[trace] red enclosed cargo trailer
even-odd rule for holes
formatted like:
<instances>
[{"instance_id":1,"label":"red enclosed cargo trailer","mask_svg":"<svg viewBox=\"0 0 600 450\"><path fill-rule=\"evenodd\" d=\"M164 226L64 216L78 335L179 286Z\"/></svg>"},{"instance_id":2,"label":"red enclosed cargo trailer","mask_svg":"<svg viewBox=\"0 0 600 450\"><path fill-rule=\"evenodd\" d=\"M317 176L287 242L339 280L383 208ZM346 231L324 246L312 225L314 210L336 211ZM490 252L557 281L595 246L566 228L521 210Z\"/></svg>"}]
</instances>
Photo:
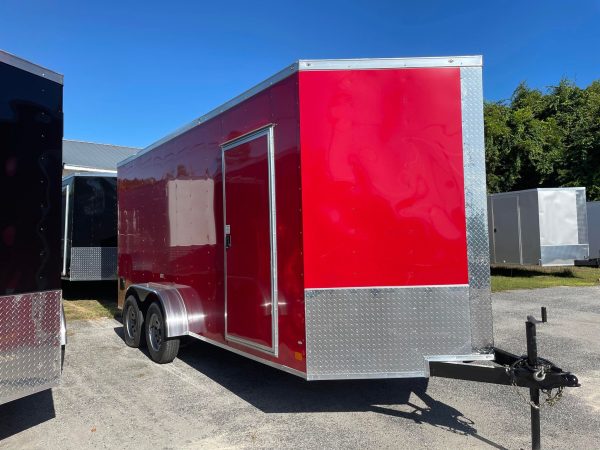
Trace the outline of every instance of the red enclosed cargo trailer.
<instances>
[{"instance_id":1,"label":"red enclosed cargo trailer","mask_svg":"<svg viewBox=\"0 0 600 450\"><path fill-rule=\"evenodd\" d=\"M579 386L576 376L537 356L536 321L531 315L526 321L527 356L519 356L493 347L484 155L481 56L469 57L300 61L122 163L118 167L119 243L119 305L123 307L124 341L133 348L146 344L155 362L170 362L177 354L180 336L191 336L311 380L435 376L530 388L533 449L540 446L540 389L554 402L565 387ZM491 360L493 364L471 364L478 360Z\"/></svg>"},{"instance_id":2,"label":"red enclosed cargo trailer","mask_svg":"<svg viewBox=\"0 0 600 450\"><path fill-rule=\"evenodd\" d=\"M130 345L138 345L144 322L151 356L162 363L175 357L178 336L193 336L309 379L364 378L428 376L428 361L493 359L483 137L481 57L298 61L259 85L121 163L118 169L120 307L125 306L125 327ZM147 313L152 300L161 306L153 309Z\"/></svg>"}]
</instances>

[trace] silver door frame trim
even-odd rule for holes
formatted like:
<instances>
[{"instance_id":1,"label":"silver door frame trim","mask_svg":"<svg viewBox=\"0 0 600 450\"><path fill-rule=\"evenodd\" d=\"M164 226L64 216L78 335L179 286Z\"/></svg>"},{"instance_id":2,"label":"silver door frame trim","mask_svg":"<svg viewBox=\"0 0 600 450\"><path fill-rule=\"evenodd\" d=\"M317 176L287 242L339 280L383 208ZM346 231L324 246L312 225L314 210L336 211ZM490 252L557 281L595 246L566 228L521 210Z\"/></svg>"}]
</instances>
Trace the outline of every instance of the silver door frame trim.
<instances>
[{"instance_id":1,"label":"silver door frame trim","mask_svg":"<svg viewBox=\"0 0 600 450\"><path fill-rule=\"evenodd\" d=\"M66 189L65 212L64 210L65 221L63 239L63 252L62 277L66 276L67 272L67 247L68 231L69 201L70 185L68 184L63 188Z\"/></svg>"},{"instance_id":2,"label":"silver door frame trim","mask_svg":"<svg viewBox=\"0 0 600 450\"><path fill-rule=\"evenodd\" d=\"M225 309L224 313L225 331L225 339L262 351L274 356L278 356L278 297L277 272L276 214L275 183L274 140L274 124L270 123L236 138L221 144L222 166L223 204L223 237L225 243L227 222L226 213L226 188L225 175L226 171L225 160L225 152L229 150L264 136L267 138L267 153L269 189L269 207L270 241L271 289L271 331L272 345L269 347L238 336L228 334L227 299L227 250L224 244L224 297Z\"/></svg>"}]
</instances>

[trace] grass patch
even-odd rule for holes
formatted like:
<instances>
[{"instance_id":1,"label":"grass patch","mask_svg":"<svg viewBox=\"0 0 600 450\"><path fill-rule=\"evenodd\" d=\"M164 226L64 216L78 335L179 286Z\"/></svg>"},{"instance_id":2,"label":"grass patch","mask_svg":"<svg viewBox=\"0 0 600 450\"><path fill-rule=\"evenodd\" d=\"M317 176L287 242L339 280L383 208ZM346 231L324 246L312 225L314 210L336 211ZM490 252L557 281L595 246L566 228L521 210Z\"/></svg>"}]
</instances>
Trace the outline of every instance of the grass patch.
<instances>
[{"instance_id":1,"label":"grass patch","mask_svg":"<svg viewBox=\"0 0 600 450\"><path fill-rule=\"evenodd\" d=\"M516 266L492 266L491 270L492 278L492 291L495 292L518 289L531 289L552 287L559 286L593 286L599 284L600 274L600 269L589 267L571 267L567 268L561 267Z\"/></svg>"},{"instance_id":2,"label":"grass patch","mask_svg":"<svg viewBox=\"0 0 600 450\"><path fill-rule=\"evenodd\" d=\"M63 302L65 313L66 321L83 320L95 320L103 318L120 318L120 311L117 307L117 283L112 282L63 282Z\"/></svg>"}]
</instances>

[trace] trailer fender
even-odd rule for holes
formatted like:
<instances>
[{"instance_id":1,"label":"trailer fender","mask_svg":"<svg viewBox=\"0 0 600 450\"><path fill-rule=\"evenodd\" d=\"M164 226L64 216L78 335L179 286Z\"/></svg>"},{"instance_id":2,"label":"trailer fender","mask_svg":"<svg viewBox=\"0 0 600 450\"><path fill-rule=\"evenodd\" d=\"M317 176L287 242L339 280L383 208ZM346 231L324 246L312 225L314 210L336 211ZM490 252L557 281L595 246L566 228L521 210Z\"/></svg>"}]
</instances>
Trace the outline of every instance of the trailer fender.
<instances>
[{"instance_id":1,"label":"trailer fender","mask_svg":"<svg viewBox=\"0 0 600 450\"><path fill-rule=\"evenodd\" d=\"M140 304L144 304L149 297L155 297L161 306L164 313L165 319L166 337L169 338L188 335L191 328L196 329L199 324L196 323L204 316L195 311L195 306L201 304L197 297L195 290L187 286L177 284L147 283L130 285L126 293L126 297L131 294L134 294Z\"/></svg>"}]
</instances>

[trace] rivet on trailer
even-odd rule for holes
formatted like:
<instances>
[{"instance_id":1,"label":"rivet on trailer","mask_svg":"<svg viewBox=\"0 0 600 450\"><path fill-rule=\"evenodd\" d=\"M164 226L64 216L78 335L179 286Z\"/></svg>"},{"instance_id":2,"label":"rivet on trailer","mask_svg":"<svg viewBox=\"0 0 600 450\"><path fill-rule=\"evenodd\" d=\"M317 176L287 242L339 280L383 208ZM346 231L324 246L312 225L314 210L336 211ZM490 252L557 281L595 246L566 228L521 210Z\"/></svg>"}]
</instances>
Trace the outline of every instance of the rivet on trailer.
<instances>
[{"instance_id":1,"label":"rivet on trailer","mask_svg":"<svg viewBox=\"0 0 600 450\"><path fill-rule=\"evenodd\" d=\"M537 357L533 319L529 320L528 358L520 357L493 347L486 201L481 56L300 61L118 165L119 213L119 305L124 308L125 342L132 347L147 345L152 358L161 364L174 360L181 336L191 336L310 380L436 376L529 387L534 408L538 406L539 390L578 385L576 377ZM534 443L539 443L539 415L532 414ZM488 362L488 367L464 361Z\"/></svg>"}]
</instances>

